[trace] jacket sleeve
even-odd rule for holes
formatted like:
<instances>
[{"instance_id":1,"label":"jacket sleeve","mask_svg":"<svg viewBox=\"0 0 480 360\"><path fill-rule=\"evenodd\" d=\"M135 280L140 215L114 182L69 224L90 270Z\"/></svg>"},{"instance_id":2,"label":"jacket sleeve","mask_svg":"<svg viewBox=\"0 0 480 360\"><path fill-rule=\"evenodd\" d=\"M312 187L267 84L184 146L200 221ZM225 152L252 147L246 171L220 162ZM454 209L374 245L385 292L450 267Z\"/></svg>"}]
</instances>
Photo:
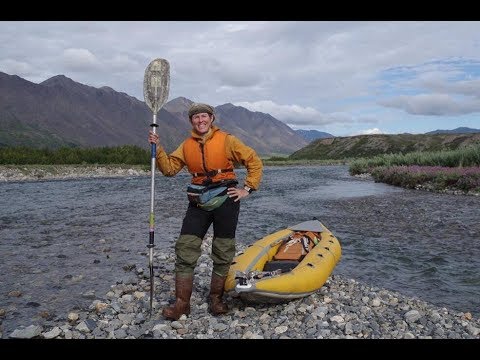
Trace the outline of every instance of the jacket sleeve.
<instances>
[{"instance_id":1,"label":"jacket sleeve","mask_svg":"<svg viewBox=\"0 0 480 360\"><path fill-rule=\"evenodd\" d=\"M164 149L161 145L157 146L156 159L156 163L158 168L164 176L170 177L176 175L185 165L183 153L183 142L178 148L169 155L167 155Z\"/></svg>"},{"instance_id":2,"label":"jacket sleeve","mask_svg":"<svg viewBox=\"0 0 480 360\"><path fill-rule=\"evenodd\" d=\"M230 134L227 138L228 140L226 145L227 149L227 156L236 163L240 163L246 167L247 173L244 184L255 190L259 188L263 173L263 165L262 161L254 149L246 145L239 139L235 136Z\"/></svg>"}]
</instances>

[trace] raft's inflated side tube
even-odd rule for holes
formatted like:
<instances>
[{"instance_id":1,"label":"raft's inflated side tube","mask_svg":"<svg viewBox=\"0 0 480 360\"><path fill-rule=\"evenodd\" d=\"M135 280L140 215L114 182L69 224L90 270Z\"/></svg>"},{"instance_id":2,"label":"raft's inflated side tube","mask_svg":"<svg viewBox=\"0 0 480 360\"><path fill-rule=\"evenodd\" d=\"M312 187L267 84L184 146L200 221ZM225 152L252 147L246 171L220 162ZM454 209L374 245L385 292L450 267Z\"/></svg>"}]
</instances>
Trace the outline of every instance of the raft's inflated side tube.
<instances>
[{"instance_id":1,"label":"raft's inflated side tube","mask_svg":"<svg viewBox=\"0 0 480 360\"><path fill-rule=\"evenodd\" d=\"M244 272L257 270L261 271L267 261L271 260L276 253L282 242L281 240L286 239L294 231L287 229L283 229L267 236L259 240L245 249L243 253L241 253L234 258L228 274L225 285L225 291L229 291L234 290L236 283L235 276L237 271ZM276 245L271 245L276 243Z\"/></svg>"}]
</instances>

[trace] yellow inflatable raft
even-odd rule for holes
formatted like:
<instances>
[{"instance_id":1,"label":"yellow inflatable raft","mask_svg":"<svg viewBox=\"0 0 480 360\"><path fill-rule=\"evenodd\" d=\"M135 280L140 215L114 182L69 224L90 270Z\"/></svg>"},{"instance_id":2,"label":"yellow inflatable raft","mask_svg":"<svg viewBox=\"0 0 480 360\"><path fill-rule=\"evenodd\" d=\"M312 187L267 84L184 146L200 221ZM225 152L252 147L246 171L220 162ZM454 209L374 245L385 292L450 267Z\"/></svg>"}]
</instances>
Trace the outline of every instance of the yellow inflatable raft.
<instances>
[{"instance_id":1,"label":"yellow inflatable raft","mask_svg":"<svg viewBox=\"0 0 480 360\"><path fill-rule=\"evenodd\" d=\"M247 301L266 303L274 303L307 296L318 290L327 280L341 256L341 246L336 237L318 220L310 220L278 231L262 238L246 248L244 252L237 255L233 261L226 279L225 288L226 292L235 291L243 299Z\"/></svg>"}]
</instances>

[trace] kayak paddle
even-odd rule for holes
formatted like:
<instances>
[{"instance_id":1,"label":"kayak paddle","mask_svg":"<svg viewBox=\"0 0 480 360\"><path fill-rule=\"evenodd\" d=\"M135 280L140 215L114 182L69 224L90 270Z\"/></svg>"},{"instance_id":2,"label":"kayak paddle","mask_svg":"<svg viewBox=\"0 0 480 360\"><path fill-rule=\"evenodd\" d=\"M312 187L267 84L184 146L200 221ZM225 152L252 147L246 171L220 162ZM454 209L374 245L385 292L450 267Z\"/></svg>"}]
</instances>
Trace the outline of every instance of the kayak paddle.
<instances>
[{"instance_id":1,"label":"kayak paddle","mask_svg":"<svg viewBox=\"0 0 480 360\"><path fill-rule=\"evenodd\" d=\"M151 110L153 114L153 120L151 125L153 133L156 133L157 124L156 119L158 112L168 99L170 79L170 69L168 61L164 59L158 58L150 62L145 71L143 88L145 102ZM154 234L155 221L154 220L154 192L155 176L156 154L156 144L152 142L151 147L151 197L149 223L149 242L147 246L149 250L150 289L150 317L152 313L152 309L154 285L153 260Z\"/></svg>"}]
</instances>

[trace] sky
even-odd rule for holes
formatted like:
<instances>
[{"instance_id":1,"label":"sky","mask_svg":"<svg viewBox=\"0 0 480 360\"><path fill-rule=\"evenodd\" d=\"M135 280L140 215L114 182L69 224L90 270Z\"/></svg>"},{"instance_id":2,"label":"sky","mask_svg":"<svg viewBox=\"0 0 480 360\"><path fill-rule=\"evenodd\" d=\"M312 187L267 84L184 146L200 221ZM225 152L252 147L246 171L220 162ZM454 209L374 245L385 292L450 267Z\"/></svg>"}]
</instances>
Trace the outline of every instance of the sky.
<instances>
[{"instance_id":1,"label":"sky","mask_svg":"<svg viewBox=\"0 0 480 360\"><path fill-rule=\"evenodd\" d=\"M269 114L294 129L318 130L338 136L379 133L389 134L408 133L418 134L439 129L466 127L480 129L480 21L133 21L0 21L0 71L38 84L55 75L63 75L77 82L95 87L107 86L143 101L143 77L150 62L157 58L167 59L170 66L169 100L180 97L217 106L228 103Z\"/></svg>"}]
</instances>

